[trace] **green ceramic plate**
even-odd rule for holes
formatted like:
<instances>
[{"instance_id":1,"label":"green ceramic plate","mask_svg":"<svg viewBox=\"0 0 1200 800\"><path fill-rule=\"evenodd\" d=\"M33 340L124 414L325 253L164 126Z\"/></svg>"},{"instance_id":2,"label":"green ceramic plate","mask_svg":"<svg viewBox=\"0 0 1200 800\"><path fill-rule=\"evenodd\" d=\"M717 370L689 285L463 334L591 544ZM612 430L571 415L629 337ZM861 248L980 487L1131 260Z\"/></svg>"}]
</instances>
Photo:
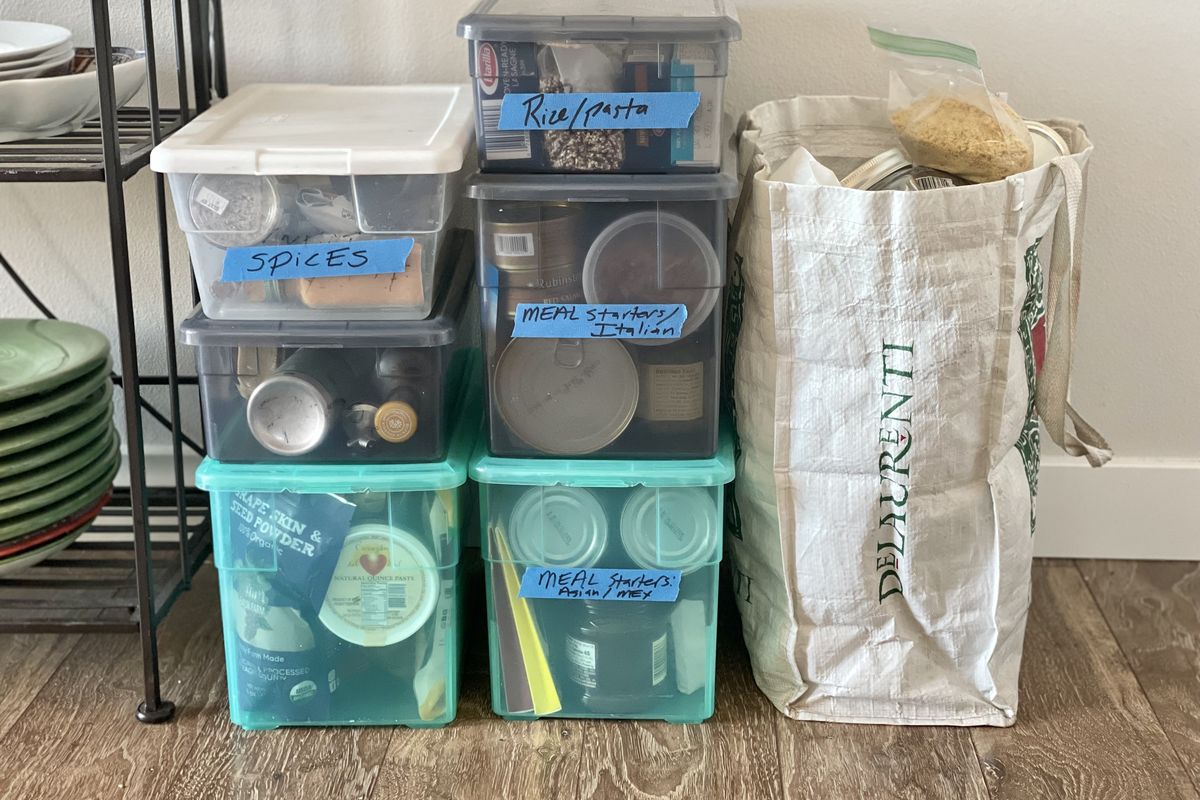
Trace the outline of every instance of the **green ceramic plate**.
<instances>
[{"instance_id":1,"label":"green ceramic plate","mask_svg":"<svg viewBox=\"0 0 1200 800\"><path fill-rule=\"evenodd\" d=\"M80 505L80 501L92 497L103 482L111 482L119 461L119 443L114 440L105 456L98 459L89 467L39 490L0 502L0 540L7 538L3 534L3 524L53 507L58 510L58 519L68 516Z\"/></svg>"},{"instance_id":2,"label":"green ceramic plate","mask_svg":"<svg viewBox=\"0 0 1200 800\"><path fill-rule=\"evenodd\" d=\"M111 450L116 434L110 423L107 430L89 442L84 442L70 455L35 469L4 480L0 480L0 501L14 498L50 485L78 473L98 461Z\"/></svg>"},{"instance_id":3,"label":"green ceramic plate","mask_svg":"<svg viewBox=\"0 0 1200 800\"><path fill-rule=\"evenodd\" d=\"M107 359L100 367L50 392L25 398L17 402L0 405L0 430L6 430L48 417L83 400L103 383L110 380L111 363Z\"/></svg>"},{"instance_id":4,"label":"green ceramic plate","mask_svg":"<svg viewBox=\"0 0 1200 800\"><path fill-rule=\"evenodd\" d=\"M43 320L0 319L0 404L51 390L91 371L109 358L110 344L104 335L88 327L60 320Z\"/></svg>"},{"instance_id":5,"label":"green ceramic plate","mask_svg":"<svg viewBox=\"0 0 1200 800\"><path fill-rule=\"evenodd\" d=\"M72 502L49 506L38 511L0 523L0 543L19 538L53 525L95 504L111 489L111 480L116 474L120 463L118 459L111 467L111 477L107 481L98 481L90 488L77 494Z\"/></svg>"},{"instance_id":6,"label":"green ceramic plate","mask_svg":"<svg viewBox=\"0 0 1200 800\"><path fill-rule=\"evenodd\" d=\"M0 486L34 472L41 474L41 468L50 468L55 464L70 458L84 448L111 434L112 426L108 419L98 419L95 424L87 426L46 444L5 458L0 458Z\"/></svg>"},{"instance_id":7,"label":"green ceramic plate","mask_svg":"<svg viewBox=\"0 0 1200 800\"><path fill-rule=\"evenodd\" d=\"M52 417L0 432L0 458L6 457L48 444L103 419L111 417L111 398L113 389L111 382L106 382L82 402L75 406L59 412Z\"/></svg>"},{"instance_id":8,"label":"green ceramic plate","mask_svg":"<svg viewBox=\"0 0 1200 800\"><path fill-rule=\"evenodd\" d=\"M64 536L36 549L18 554L7 559L0 559L0 578L31 567L48 557L64 549L75 541L90 528L94 521L93 517L67 533Z\"/></svg>"}]
</instances>

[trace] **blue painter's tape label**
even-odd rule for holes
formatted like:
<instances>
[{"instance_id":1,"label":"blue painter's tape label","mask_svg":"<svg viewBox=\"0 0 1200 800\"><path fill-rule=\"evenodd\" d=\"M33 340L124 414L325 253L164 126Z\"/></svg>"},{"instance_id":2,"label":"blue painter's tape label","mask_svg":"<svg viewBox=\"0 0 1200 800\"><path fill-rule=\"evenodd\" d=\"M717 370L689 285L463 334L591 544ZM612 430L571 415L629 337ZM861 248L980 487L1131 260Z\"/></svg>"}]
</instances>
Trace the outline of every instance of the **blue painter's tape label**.
<instances>
[{"instance_id":1,"label":"blue painter's tape label","mask_svg":"<svg viewBox=\"0 0 1200 800\"><path fill-rule=\"evenodd\" d=\"M517 307L514 330L514 338L605 338L628 339L679 339L688 314L685 304L586 304L520 303Z\"/></svg>"},{"instance_id":2,"label":"blue painter's tape label","mask_svg":"<svg viewBox=\"0 0 1200 800\"><path fill-rule=\"evenodd\" d=\"M667 129L688 128L700 102L700 93L695 91L663 91L665 92L507 94L502 99L498 130L602 130L625 129Z\"/></svg>"},{"instance_id":3,"label":"blue painter's tape label","mask_svg":"<svg viewBox=\"0 0 1200 800\"><path fill-rule=\"evenodd\" d=\"M519 593L521 597L531 599L575 599L648 602L674 602L678 596L682 573L677 570L651 570L592 568L528 567L523 574Z\"/></svg>"},{"instance_id":4,"label":"blue painter's tape label","mask_svg":"<svg viewBox=\"0 0 1200 800\"><path fill-rule=\"evenodd\" d=\"M303 278L338 277L398 273L403 272L414 245L414 239L410 237L402 238L342 241L285 245L266 245L230 248L226 250L220 282L228 283Z\"/></svg>"}]
</instances>

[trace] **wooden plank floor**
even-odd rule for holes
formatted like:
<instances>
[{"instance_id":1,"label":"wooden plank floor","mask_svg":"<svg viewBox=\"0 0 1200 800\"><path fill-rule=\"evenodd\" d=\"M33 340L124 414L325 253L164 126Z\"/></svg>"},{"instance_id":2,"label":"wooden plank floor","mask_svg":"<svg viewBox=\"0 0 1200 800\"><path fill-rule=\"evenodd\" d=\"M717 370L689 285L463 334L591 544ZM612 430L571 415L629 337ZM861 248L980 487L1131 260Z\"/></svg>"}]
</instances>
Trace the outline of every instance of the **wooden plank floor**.
<instances>
[{"instance_id":1,"label":"wooden plank floor","mask_svg":"<svg viewBox=\"0 0 1200 800\"><path fill-rule=\"evenodd\" d=\"M720 647L716 717L701 726L563 720L505 724L491 715L481 647L468 654L458 721L444 730L301 729L248 733L229 725L214 574L209 566L174 611L161 634L164 692L181 706L176 720L167 726L142 726L132 719L140 687L140 661L134 636L0 636L0 797L5 800L115 798L194 800L198 798L456 798L755 798L953 798L1090 798L1118 800L1200 799L1200 571L1195 563L1047 561L1036 564L1017 725L1009 729L909 728L801 723L780 716L755 688L733 614L725 614Z\"/></svg>"}]
</instances>

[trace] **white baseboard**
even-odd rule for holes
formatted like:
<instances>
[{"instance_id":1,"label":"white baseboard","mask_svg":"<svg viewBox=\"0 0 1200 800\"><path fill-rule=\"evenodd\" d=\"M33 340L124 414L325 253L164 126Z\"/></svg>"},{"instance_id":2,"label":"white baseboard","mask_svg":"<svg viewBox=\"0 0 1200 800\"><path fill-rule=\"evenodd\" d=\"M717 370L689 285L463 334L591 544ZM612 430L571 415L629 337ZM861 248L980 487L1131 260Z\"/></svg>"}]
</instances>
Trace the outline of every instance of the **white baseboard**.
<instances>
[{"instance_id":1,"label":"white baseboard","mask_svg":"<svg viewBox=\"0 0 1200 800\"><path fill-rule=\"evenodd\" d=\"M1091 468L1081 459L1053 457L1042 460L1039 482L1035 555L1042 557L1177 560L1200 560L1200 523L1193 505L1200 496L1200 460L1180 459L1116 459L1100 469Z\"/></svg>"},{"instance_id":2,"label":"white baseboard","mask_svg":"<svg viewBox=\"0 0 1200 800\"><path fill-rule=\"evenodd\" d=\"M1101 469L1091 469L1084 461L1055 456L1043 459L1039 481L1038 514L1035 552L1038 557L1177 560L1200 560L1200 526L1194 505L1200 497L1200 460L1171 459L1116 459ZM174 479L170 447L147 447L147 474L150 485L173 485ZM200 458L188 451L183 461L189 483ZM124 466L117 482L128 484Z\"/></svg>"}]
</instances>

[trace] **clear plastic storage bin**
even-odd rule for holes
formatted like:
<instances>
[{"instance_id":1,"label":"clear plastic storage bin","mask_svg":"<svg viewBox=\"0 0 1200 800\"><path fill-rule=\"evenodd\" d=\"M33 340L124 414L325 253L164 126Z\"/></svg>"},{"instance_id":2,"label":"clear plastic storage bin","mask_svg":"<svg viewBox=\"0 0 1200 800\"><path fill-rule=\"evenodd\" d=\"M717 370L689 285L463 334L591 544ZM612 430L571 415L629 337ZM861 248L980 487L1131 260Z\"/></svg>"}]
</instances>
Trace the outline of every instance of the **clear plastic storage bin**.
<instances>
[{"instance_id":1,"label":"clear plastic storage bin","mask_svg":"<svg viewBox=\"0 0 1200 800\"><path fill-rule=\"evenodd\" d=\"M489 390L489 438L492 454L504 456L703 458L712 456L717 446L722 294L726 278L726 201L737 193L736 181L728 174L696 176L474 176L467 193L478 201L477 246L484 348Z\"/></svg>"},{"instance_id":2,"label":"clear plastic storage bin","mask_svg":"<svg viewBox=\"0 0 1200 800\"><path fill-rule=\"evenodd\" d=\"M428 728L448 724L456 714L461 629L459 555L465 525L474 518L466 483L467 460L479 429L479 401L465 403L447 460L427 464L339 466L332 465L228 464L206 459L196 473L197 486L210 492L215 563L218 568L231 719L249 730L296 725L400 725Z\"/></svg>"},{"instance_id":3,"label":"clear plastic storage bin","mask_svg":"<svg viewBox=\"0 0 1200 800\"><path fill-rule=\"evenodd\" d=\"M180 227L186 232L204 313L215 319L423 319L432 307L438 246L459 191L461 174L472 139L470 87L451 85L378 86L259 85L246 86L204 113L153 149L151 168L168 176Z\"/></svg>"},{"instance_id":4,"label":"clear plastic storage bin","mask_svg":"<svg viewBox=\"0 0 1200 800\"><path fill-rule=\"evenodd\" d=\"M555 461L497 458L478 448L470 473L479 484L486 579L493 709L504 718L569 717L651 718L683 723L701 722L713 713L718 573L722 550L723 485L734 477L732 446L726 436L716 458L686 461Z\"/></svg>"},{"instance_id":5,"label":"clear plastic storage bin","mask_svg":"<svg viewBox=\"0 0 1200 800\"><path fill-rule=\"evenodd\" d=\"M735 9L724 0L673 0L651 4L637 0L570 0L547 5L533 0L482 0L458 25L459 35L470 41L469 66L475 89L476 123L481 169L490 172L612 172L635 173L715 172L720 169L724 139L722 103L730 42L741 38Z\"/></svg>"},{"instance_id":6,"label":"clear plastic storage bin","mask_svg":"<svg viewBox=\"0 0 1200 800\"><path fill-rule=\"evenodd\" d=\"M447 262L435 314L430 319L391 323L375 321L212 321L199 310L181 324L181 340L198 348L197 365L208 454L223 462L301 462L320 463L437 461L445 457L451 413L470 372L478 367L475 350L462 347L469 334L464 329L473 269L471 239L465 232L455 231L443 255Z\"/></svg>"}]
</instances>

